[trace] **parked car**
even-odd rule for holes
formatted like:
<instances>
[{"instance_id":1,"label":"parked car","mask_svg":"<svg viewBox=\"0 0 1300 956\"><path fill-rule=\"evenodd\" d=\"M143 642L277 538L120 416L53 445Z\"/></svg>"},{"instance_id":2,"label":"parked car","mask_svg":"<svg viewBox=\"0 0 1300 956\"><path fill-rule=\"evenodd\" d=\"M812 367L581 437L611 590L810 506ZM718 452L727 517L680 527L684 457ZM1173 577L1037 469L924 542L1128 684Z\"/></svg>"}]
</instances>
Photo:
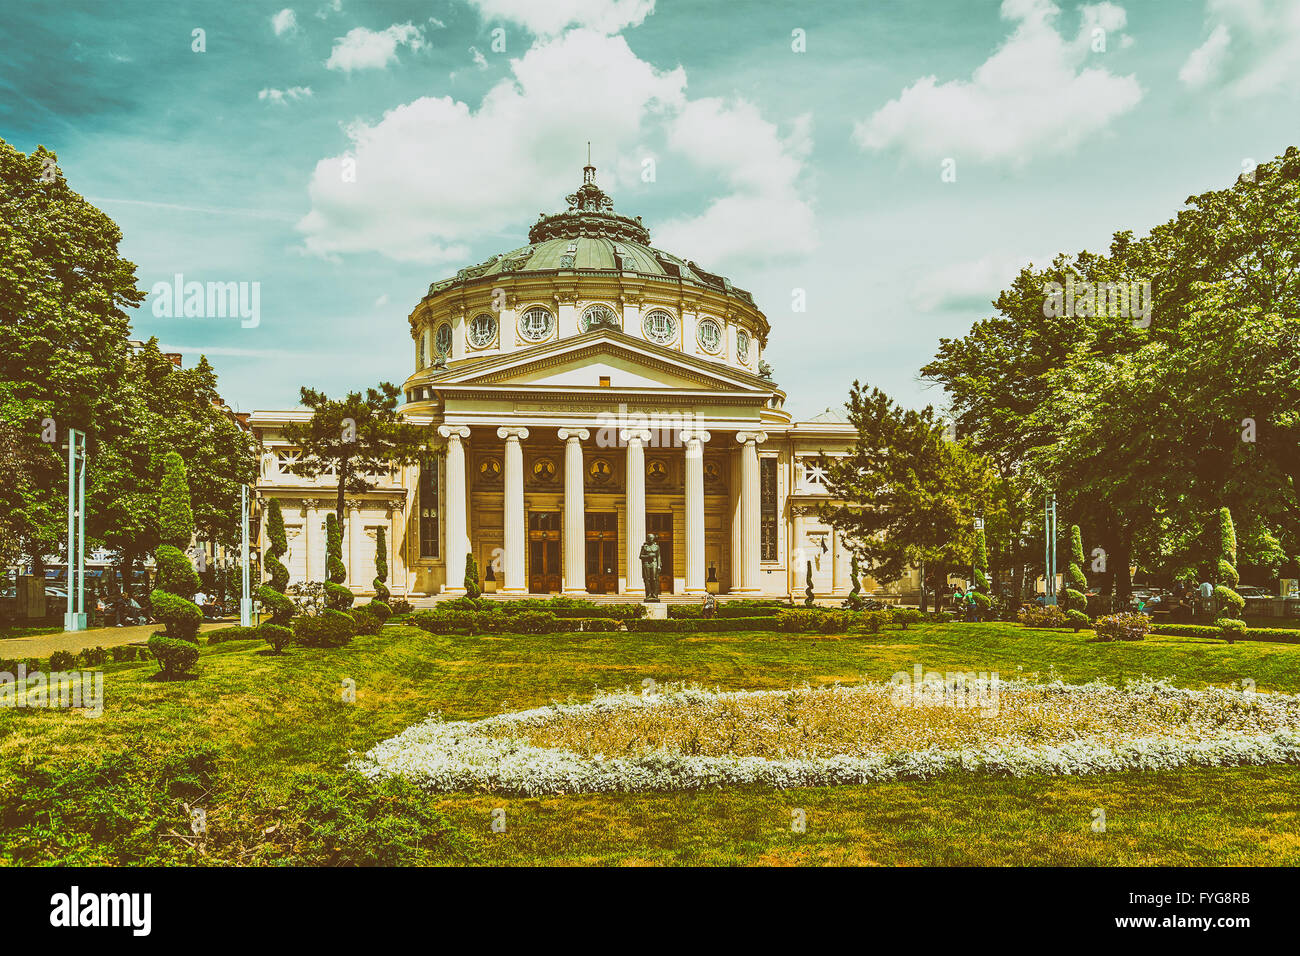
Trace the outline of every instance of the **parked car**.
<instances>
[{"instance_id":1,"label":"parked car","mask_svg":"<svg viewBox=\"0 0 1300 956\"><path fill-rule=\"evenodd\" d=\"M1273 597L1272 593L1266 589L1255 586L1240 585L1234 590L1242 597L1248 601L1253 600L1267 600Z\"/></svg>"}]
</instances>

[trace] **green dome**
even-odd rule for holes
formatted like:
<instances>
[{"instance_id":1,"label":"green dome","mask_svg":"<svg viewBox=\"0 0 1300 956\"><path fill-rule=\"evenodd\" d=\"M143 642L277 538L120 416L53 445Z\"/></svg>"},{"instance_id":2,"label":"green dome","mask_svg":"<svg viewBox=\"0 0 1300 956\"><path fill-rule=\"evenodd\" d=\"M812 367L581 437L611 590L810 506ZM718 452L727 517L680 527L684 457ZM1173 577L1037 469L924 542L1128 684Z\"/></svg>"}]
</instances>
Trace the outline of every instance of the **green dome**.
<instances>
[{"instance_id":1,"label":"green dome","mask_svg":"<svg viewBox=\"0 0 1300 956\"><path fill-rule=\"evenodd\" d=\"M540 216L529 232L529 244L494 256L482 263L459 270L455 276L429 285L429 297L448 289L507 274L536 273L579 274L597 272L633 273L683 281L735 296L753 306L751 293L733 286L727 278L701 269L693 261L682 259L650 245L650 235L639 217L631 218L614 213L612 200L594 183L595 167L584 167L584 184L567 198L568 210L557 214Z\"/></svg>"}]
</instances>

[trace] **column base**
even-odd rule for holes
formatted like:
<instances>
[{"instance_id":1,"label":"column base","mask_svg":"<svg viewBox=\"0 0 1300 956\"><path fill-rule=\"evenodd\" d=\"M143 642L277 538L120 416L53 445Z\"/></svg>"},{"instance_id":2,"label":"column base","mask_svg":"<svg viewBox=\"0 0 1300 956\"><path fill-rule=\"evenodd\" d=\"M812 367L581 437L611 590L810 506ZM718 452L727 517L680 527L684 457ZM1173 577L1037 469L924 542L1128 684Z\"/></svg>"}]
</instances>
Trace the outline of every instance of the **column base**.
<instances>
[{"instance_id":1,"label":"column base","mask_svg":"<svg viewBox=\"0 0 1300 956\"><path fill-rule=\"evenodd\" d=\"M561 591L561 595L568 597L584 597L589 596L589 592L584 588L579 589L565 589Z\"/></svg>"},{"instance_id":2,"label":"column base","mask_svg":"<svg viewBox=\"0 0 1300 956\"><path fill-rule=\"evenodd\" d=\"M461 596L465 596L467 593L467 589L463 586L452 586L444 585L439 593L446 595Z\"/></svg>"},{"instance_id":3,"label":"column base","mask_svg":"<svg viewBox=\"0 0 1300 956\"><path fill-rule=\"evenodd\" d=\"M709 593L706 587L685 587L682 593L687 595L700 596Z\"/></svg>"},{"instance_id":4,"label":"column base","mask_svg":"<svg viewBox=\"0 0 1300 956\"><path fill-rule=\"evenodd\" d=\"M763 593L761 589L757 588L749 588L734 588L730 589L725 593L732 594L742 594L746 595L761 594Z\"/></svg>"},{"instance_id":5,"label":"column base","mask_svg":"<svg viewBox=\"0 0 1300 956\"><path fill-rule=\"evenodd\" d=\"M499 587L497 593L506 594L525 594L530 593L527 588L521 587Z\"/></svg>"}]
</instances>

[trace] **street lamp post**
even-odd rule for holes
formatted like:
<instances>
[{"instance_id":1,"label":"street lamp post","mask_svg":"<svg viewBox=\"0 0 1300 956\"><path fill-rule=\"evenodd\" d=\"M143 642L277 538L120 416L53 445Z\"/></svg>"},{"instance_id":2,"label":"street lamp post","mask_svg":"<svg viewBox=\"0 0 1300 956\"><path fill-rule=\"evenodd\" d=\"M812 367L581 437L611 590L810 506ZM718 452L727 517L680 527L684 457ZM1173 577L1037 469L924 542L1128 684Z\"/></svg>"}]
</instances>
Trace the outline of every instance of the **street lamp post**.
<instances>
[{"instance_id":1,"label":"street lamp post","mask_svg":"<svg viewBox=\"0 0 1300 956\"><path fill-rule=\"evenodd\" d=\"M252 623L252 601L250 591L249 534L249 513L248 488L245 483L241 488L241 580L240 623L242 627L249 627Z\"/></svg>"},{"instance_id":2,"label":"street lamp post","mask_svg":"<svg viewBox=\"0 0 1300 956\"><path fill-rule=\"evenodd\" d=\"M1049 494L1045 501L1045 605L1057 605L1056 575L1057 521L1055 494Z\"/></svg>"},{"instance_id":3,"label":"street lamp post","mask_svg":"<svg viewBox=\"0 0 1300 956\"><path fill-rule=\"evenodd\" d=\"M65 612L65 631L86 630L84 546L85 513L86 434L70 427L68 434L68 492L66 576L68 587Z\"/></svg>"}]
</instances>

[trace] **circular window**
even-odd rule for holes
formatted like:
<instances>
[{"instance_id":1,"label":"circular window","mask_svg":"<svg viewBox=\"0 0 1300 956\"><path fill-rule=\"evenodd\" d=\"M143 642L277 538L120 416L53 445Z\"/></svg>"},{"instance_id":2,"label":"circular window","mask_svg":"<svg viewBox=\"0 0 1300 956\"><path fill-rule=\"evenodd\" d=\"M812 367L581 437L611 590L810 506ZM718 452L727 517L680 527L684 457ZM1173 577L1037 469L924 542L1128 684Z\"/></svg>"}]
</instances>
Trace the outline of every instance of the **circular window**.
<instances>
[{"instance_id":1,"label":"circular window","mask_svg":"<svg viewBox=\"0 0 1300 956\"><path fill-rule=\"evenodd\" d=\"M502 472L502 465L499 459L490 457L485 459L480 463L479 470L480 479L490 482L500 480Z\"/></svg>"},{"instance_id":2,"label":"circular window","mask_svg":"<svg viewBox=\"0 0 1300 956\"><path fill-rule=\"evenodd\" d=\"M602 484L611 480L614 475L609 460L602 458L593 459L589 467L589 475L593 483Z\"/></svg>"},{"instance_id":3,"label":"circular window","mask_svg":"<svg viewBox=\"0 0 1300 956\"><path fill-rule=\"evenodd\" d=\"M604 327L621 328L616 314L610 307L600 304L588 307L583 313L581 323L581 330L587 331L595 327Z\"/></svg>"},{"instance_id":4,"label":"circular window","mask_svg":"<svg viewBox=\"0 0 1300 956\"><path fill-rule=\"evenodd\" d=\"M643 321L643 328L646 338L660 344L666 344L672 341L676 335L676 321L672 315L662 310L655 310L646 314Z\"/></svg>"},{"instance_id":5,"label":"circular window","mask_svg":"<svg viewBox=\"0 0 1300 956\"><path fill-rule=\"evenodd\" d=\"M558 472L554 461L548 458L540 458L535 462L532 470L534 478L541 482L549 482L555 480Z\"/></svg>"},{"instance_id":6,"label":"circular window","mask_svg":"<svg viewBox=\"0 0 1300 956\"><path fill-rule=\"evenodd\" d=\"M450 356L452 349L452 340L453 338L452 327L448 324L443 323L438 329L436 333L435 346L437 353L442 356Z\"/></svg>"},{"instance_id":7,"label":"circular window","mask_svg":"<svg viewBox=\"0 0 1300 956\"><path fill-rule=\"evenodd\" d=\"M667 480L668 476L668 470L666 462L661 459L651 459L647 464L647 478L653 482L662 482Z\"/></svg>"},{"instance_id":8,"label":"circular window","mask_svg":"<svg viewBox=\"0 0 1300 956\"><path fill-rule=\"evenodd\" d=\"M748 333L742 329L737 331L737 350L739 358L743 362L748 363L749 359L749 351L750 341Z\"/></svg>"},{"instance_id":9,"label":"circular window","mask_svg":"<svg viewBox=\"0 0 1300 956\"><path fill-rule=\"evenodd\" d=\"M699 322L697 329L697 336L700 344L707 352L717 352L721 344L722 335L720 326L714 319L706 318Z\"/></svg>"},{"instance_id":10,"label":"circular window","mask_svg":"<svg viewBox=\"0 0 1300 956\"><path fill-rule=\"evenodd\" d=\"M482 348L490 345L496 334L496 320L494 316L488 313L481 313L474 318L470 326L469 337L471 344L477 348Z\"/></svg>"},{"instance_id":11,"label":"circular window","mask_svg":"<svg viewBox=\"0 0 1300 956\"><path fill-rule=\"evenodd\" d=\"M539 342L545 340L552 333L554 322L552 314L546 309L542 307L533 307L524 312L519 321L519 331L522 338L531 342Z\"/></svg>"}]
</instances>

